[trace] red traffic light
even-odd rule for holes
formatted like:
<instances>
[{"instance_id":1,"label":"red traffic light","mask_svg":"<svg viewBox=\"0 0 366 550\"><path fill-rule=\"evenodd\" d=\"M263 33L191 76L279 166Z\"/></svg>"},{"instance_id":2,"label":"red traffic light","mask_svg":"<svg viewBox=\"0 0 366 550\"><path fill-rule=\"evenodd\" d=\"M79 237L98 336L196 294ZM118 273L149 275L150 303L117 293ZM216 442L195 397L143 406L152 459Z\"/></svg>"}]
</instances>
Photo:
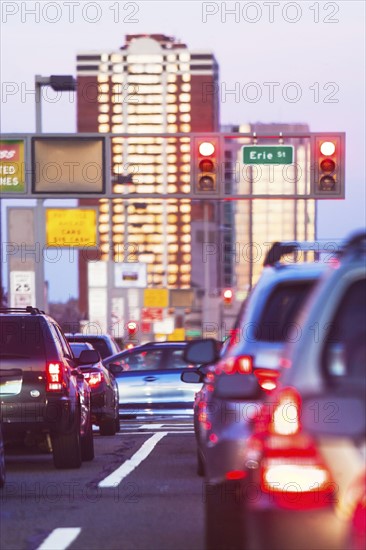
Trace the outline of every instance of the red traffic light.
<instances>
[{"instance_id":1,"label":"red traffic light","mask_svg":"<svg viewBox=\"0 0 366 550\"><path fill-rule=\"evenodd\" d=\"M127 329L129 336L133 336L137 331L138 327L137 328L137 324L135 321L131 321L127 323Z\"/></svg>"},{"instance_id":2,"label":"red traffic light","mask_svg":"<svg viewBox=\"0 0 366 550\"><path fill-rule=\"evenodd\" d=\"M232 303L233 297L233 290L230 288L226 288L228 289L224 289L222 294L224 303L229 305L230 304Z\"/></svg>"},{"instance_id":3,"label":"red traffic light","mask_svg":"<svg viewBox=\"0 0 366 550\"><path fill-rule=\"evenodd\" d=\"M324 198L335 196L340 199L344 194L345 149L344 144L344 133L334 133L332 134L315 134L313 137L313 149L314 175L313 189L315 197Z\"/></svg>"},{"instance_id":4,"label":"red traffic light","mask_svg":"<svg viewBox=\"0 0 366 550\"><path fill-rule=\"evenodd\" d=\"M215 152L215 147L214 143L206 141L199 143L199 154L205 157L210 156L212 156Z\"/></svg>"}]
</instances>

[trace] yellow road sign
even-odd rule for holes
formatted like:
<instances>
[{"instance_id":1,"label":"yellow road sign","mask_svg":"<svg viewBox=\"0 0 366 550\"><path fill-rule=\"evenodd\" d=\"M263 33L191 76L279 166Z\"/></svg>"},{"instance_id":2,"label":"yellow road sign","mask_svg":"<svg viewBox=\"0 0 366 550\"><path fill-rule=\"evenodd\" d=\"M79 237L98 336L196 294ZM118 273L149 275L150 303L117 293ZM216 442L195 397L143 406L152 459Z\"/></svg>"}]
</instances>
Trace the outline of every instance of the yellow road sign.
<instances>
[{"instance_id":1,"label":"yellow road sign","mask_svg":"<svg viewBox=\"0 0 366 550\"><path fill-rule=\"evenodd\" d=\"M169 301L169 293L167 289L149 289L144 289L144 307L156 307L163 308L168 307Z\"/></svg>"},{"instance_id":2,"label":"yellow road sign","mask_svg":"<svg viewBox=\"0 0 366 550\"><path fill-rule=\"evenodd\" d=\"M64 208L54 209L48 208L46 211L46 238L47 246L53 246L66 247L70 246L79 247L97 247L97 213L96 209L90 209L80 208L68 209Z\"/></svg>"}]
</instances>

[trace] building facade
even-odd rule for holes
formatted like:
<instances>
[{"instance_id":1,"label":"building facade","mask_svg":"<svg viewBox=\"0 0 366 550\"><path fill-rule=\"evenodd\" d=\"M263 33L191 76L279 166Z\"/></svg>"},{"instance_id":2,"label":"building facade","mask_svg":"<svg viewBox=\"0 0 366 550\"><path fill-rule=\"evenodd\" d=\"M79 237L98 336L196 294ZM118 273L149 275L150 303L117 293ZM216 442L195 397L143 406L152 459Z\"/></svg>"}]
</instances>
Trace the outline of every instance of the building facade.
<instances>
[{"instance_id":1,"label":"building facade","mask_svg":"<svg viewBox=\"0 0 366 550\"><path fill-rule=\"evenodd\" d=\"M133 260L147 264L147 286L162 286L188 288L202 285L202 245L203 205L198 201L170 199L166 201L137 199L132 201L123 199L123 190L127 182L129 193L190 192L190 132L213 132L219 129L218 94L208 93L218 87L218 64L210 51L190 51L186 45L164 35L127 35L125 43L120 49L108 52L80 52L77 56L78 104L77 109L77 132L127 133L136 135L127 138L116 135L112 142L112 178L115 192L120 193L122 198L99 200L100 259L125 262ZM87 312L87 272L85 260L80 256L79 271L80 304L82 312ZM209 231L216 236L218 209L213 205L209 207ZM153 137L160 133L184 133L188 137ZM217 286L218 280L211 280L213 287ZM212 273L217 271L212 263Z\"/></svg>"}]
</instances>

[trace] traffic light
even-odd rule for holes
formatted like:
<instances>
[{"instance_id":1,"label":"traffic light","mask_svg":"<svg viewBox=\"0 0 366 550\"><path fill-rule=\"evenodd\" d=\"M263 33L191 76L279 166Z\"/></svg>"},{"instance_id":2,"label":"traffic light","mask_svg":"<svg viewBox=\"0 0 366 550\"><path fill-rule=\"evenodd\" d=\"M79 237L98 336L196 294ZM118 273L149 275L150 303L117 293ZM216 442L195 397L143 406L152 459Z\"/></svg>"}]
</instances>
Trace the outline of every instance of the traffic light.
<instances>
[{"instance_id":1,"label":"traffic light","mask_svg":"<svg viewBox=\"0 0 366 550\"><path fill-rule=\"evenodd\" d=\"M313 185L313 195L317 198L344 198L345 194L345 144L344 133L338 133L336 134L313 134L313 172L314 176Z\"/></svg>"},{"instance_id":2,"label":"traffic light","mask_svg":"<svg viewBox=\"0 0 366 550\"><path fill-rule=\"evenodd\" d=\"M127 323L127 326L128 336L131 337L135 335L137 331L137 324L135 321L131 321Z\"/></svg>"},{"instance_id":3,"label":"traffic light","mask_svg":"<svg viewBox=\"0 0 366 550\"><path fill-rule=\"evenodd\" d=\"M194 137L192 140L192 149L191 154L192 164L192 168L191 172L193 180L193 186L194 192L200 195L211 194L217 193L219 163L218 156L219 152L218 148L219 140L216 138L200 138Z\"/></svg>"},{"instance_id":4,"label":"traffic light","mask_svg":"<svg viewBox=\"0 0 366 550\"><path fill-rule=\"evenodd\" d=\"M222 296L224 305L231 305L233 300L233 291L231 288L227 288L223 290Z\"/></svg>"}]
</instances>

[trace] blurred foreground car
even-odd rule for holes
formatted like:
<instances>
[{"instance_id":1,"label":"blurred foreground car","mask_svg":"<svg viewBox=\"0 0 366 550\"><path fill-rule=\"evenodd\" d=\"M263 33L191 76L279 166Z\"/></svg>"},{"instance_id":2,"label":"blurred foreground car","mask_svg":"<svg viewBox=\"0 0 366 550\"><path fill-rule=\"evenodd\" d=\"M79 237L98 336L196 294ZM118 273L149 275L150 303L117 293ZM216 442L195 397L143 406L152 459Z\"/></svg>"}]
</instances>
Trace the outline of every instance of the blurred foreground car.
<instances>
[{"instance_id":1,"label":"blurred foreground car","mask_svg":"<svg viewBox=\"0 0 366 550\"><path fill-rule=\"evenodd\" d=\"M95 334L73 333L66 333L65 336L69 342L87 342L91 344L95 350L99 352L102 359L115 354L121 351L116 341L108 334Z\"/></svg>"},{"instance_id":2,"label":"blurred foreground car","mask_svg":"<svg viewBox=\"0 0 366 550\"><path fill-rule=\"evenodd\" d=\"M2 433L1 422L0 423L0 489L4 486L5 482L5 461L4 446L3 437Z\"/></svg>"},{"instance_id":3,"label":"blurred foreground car","mask_svg":"<svg viewBox=\"0 0 366 550\"><path fill-rule=\"evenodd\" d=\"M90 387L91 391L91 411L93 424L99 426L100 435L113 435L120 429L119 412L119 403L118 386L113 373L121 372L122 368L115 366L111 366L111 372L102 364L99 352L95 351L92 345L87 342L71 342L70 346L76 358L79 359L82 352L88 350L88 354L84 353L82 363L79 362L79 368Z\"/></svg>"},{"instance_id":4,"label":"blurred foreground car","mask_svg":"<svg viewBox=\"0 0 366 550\"><path fill-rule=\"evenodd\" d=\"M78 369L78 364L60 327L53 319L35 307L0 309L0 384L1 418L5 444L9 442L23 442L29 444L45 444L52 449L55 468L80 468L82 460L92 460L94 456L94 447L90 407L90 389L83 376Z\"/></svg>"},{"instance_id":5,"label":"blurred foreground car","mask_svg":"<svg viewBox=\"0 0 366 550\"><path fill-rule=\"evenodd\" d=\"M293 327L302 304L327 266L321 262L282 263L280 259L294 252L320 250L319 243L285 243L274 243L266 258L263 271L257 284L242 306L230 337L226 340L220 354L220 361L213 367L202 367L194 372L182 372L182 380L188 382L204 382L202 390L197 394L194 405L194 424L197 443L197 471L199 475L205 475L208 482L219 483L231 476L241 467L243 449L252 429L252 420L267 392L275 388L280 368L281 353ZM259 379L253 382L257 390L257 399L253 401L251 381L246 380L247 376L252 373Z\"/></svg>"},{"instance_id":6,"label":"blurred foreground car","mask_svg":"<svg viewBox=\"0 0 366 550\"><path fill-rule=\"evenodd\" d=\"M124 371L116 375L119 391L119 414L129 416L178 413L191 414L195 393L200 389L202 384L187 385L180 380L182 369L189 367L188 363L184 360L183 355L187 342L152 342L126 350L104 360L103 364L110 370L115 365L121 366Z\"/></svg>"},{"instance_id":7,"label":"blurred foreground car","mask_svg":"<svg viewBox=\"0 0 366 550\"><path fill-rule=\"evenodd\" d=\"M366 393L366 233L360 233L347 240L339 257L331 265L309 297L298 320L299 336L285 348L281 361L283 372L274 392L267 397L254 421L253 433L244 443L241 466L234 479L218 486L210 486L212 497L205 505L216 509L216 525L213 512L206 524L206 548L232 548L250 550L269 548L273 550L341 550L365 547L366 538L365 523ZM228 518L228 522L218 525L219 517Z\"/></svg>"}]
</instances>

